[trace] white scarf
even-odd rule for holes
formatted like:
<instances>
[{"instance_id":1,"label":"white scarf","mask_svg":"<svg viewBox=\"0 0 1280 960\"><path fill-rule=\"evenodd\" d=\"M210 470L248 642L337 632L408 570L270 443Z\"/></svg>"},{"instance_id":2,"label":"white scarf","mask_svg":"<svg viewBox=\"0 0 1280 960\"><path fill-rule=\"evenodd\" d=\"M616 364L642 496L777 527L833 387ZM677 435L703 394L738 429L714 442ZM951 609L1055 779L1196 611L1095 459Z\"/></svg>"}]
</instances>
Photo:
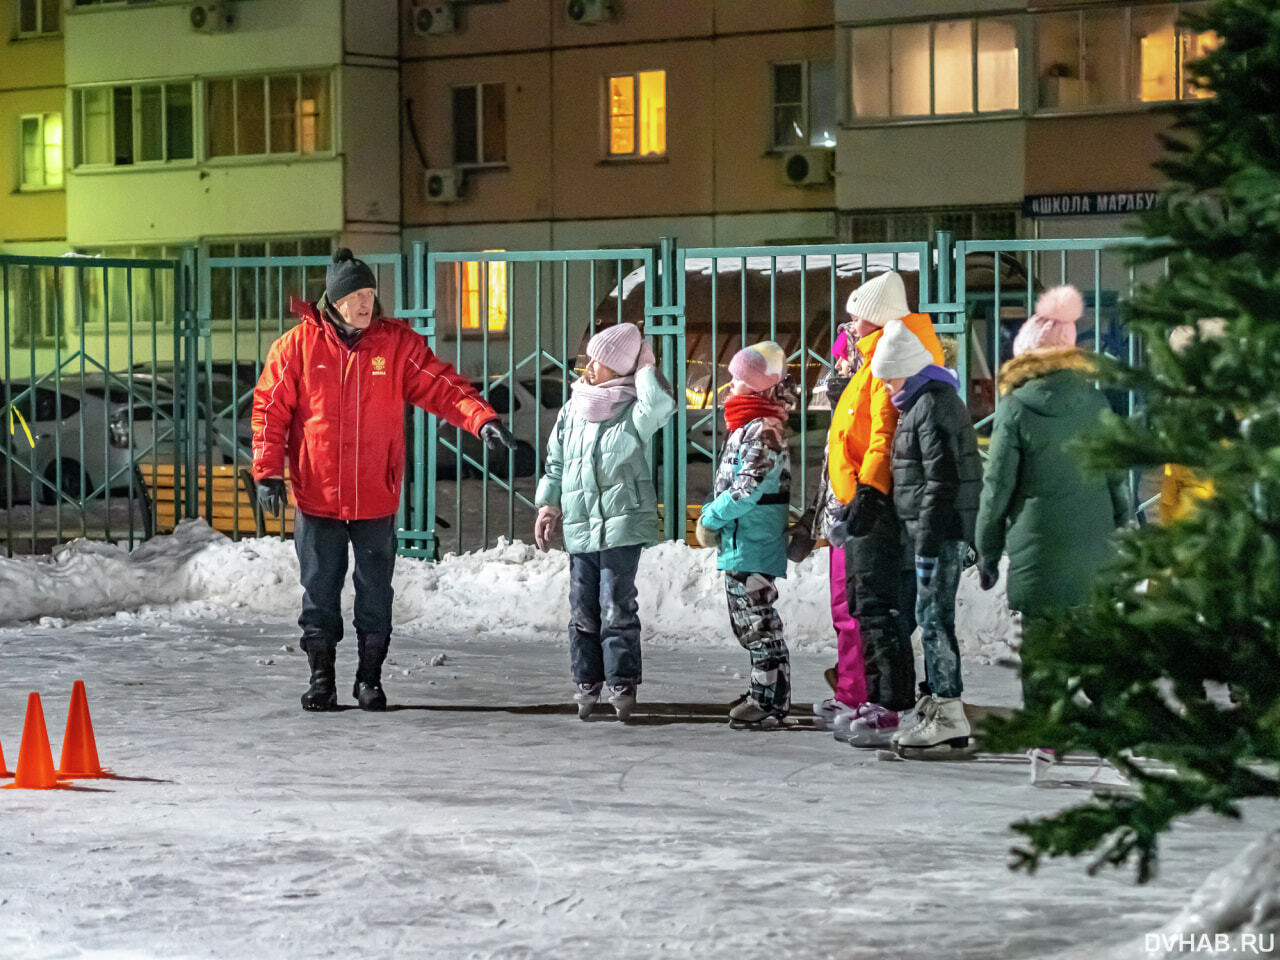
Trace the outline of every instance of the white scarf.
<instances>
[{"instance_id":1,"label":"white scarf","mask_svg":"<svg viewBox=\"0 0 1280 960\"><path fill-rule=\"evenodd\" d=\"M637 395L634 383L634 376L629 375L604 382L593 386L587 383L585 378L580 378L572 384L574 411L588 422L602 422L612 419L625 407L635 401Z\"/></svg>"}]
</instances>

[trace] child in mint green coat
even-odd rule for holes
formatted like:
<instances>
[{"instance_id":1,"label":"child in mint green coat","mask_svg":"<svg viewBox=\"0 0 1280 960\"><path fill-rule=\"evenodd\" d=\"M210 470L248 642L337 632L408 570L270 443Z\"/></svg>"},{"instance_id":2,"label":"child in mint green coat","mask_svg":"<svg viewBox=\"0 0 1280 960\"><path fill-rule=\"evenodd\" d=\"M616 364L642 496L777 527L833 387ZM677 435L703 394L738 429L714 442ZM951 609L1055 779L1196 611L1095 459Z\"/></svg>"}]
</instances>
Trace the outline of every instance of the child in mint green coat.
<instances>
[{"instance_id":1,"label":"child in mint green coat","mask_svg":"<svg viewBox=\"0 0 1280 960\"><path fill-rule=\"evenodd\" d=\"M641 679L640 625L635 579L642 548L658 541L657 504L647 452L650 439L673 414L676 404L657 375L653 352L635 324L621 323L599 331L587 344L588 364L582 378L574 383L572 400L561 410L548 442L545 470L534 499L539 509L533 534L539 548L547 551L557 523L562 521L565 548L570 555L570 653L579 717L587 719L607 682L608 698L620 721L630 718Z\"/></svg>"}]
</instances>

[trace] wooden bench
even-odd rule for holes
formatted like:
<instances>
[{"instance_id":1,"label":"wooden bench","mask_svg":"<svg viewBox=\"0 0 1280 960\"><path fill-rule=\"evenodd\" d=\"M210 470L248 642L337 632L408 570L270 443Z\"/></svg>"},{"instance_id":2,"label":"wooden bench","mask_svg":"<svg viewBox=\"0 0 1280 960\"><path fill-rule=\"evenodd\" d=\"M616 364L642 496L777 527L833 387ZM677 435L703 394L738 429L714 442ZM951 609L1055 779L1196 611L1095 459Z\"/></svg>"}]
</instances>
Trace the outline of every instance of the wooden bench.
<instances>
[{"instance_id":1,"label":"wooden bench","mask_svg":"<svg viewBox=\"0 0 1280 960\"><path fill-rule=\"evenodd\" d=\"M197 490L196 513L214 529L232 538L255 536L280 535L291 536L293 531L294 505L290 489L288 503L280 519L263 515L258 506L251 470L230 465L202 466L198 468L196 480ZM135 466L153 525L152 533L169 533L175 528L178 517L176 485L187 482L182 470L172 463L142 461Z\"/></svg>"}]
</instances>

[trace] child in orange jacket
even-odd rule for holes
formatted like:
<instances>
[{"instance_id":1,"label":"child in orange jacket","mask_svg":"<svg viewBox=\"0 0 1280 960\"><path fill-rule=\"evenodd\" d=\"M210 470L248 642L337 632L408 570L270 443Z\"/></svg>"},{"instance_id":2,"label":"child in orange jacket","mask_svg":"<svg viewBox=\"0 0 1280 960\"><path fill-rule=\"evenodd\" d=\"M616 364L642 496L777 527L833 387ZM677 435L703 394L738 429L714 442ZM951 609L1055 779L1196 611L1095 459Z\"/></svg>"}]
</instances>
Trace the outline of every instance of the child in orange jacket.
<instances>
[{"instance_id":1,"label":"child in orange jacket","mask_svg":"<svg viewBox=\"0 0 1280 960\"><path fill-rule=\"evenodd\" d=\"M832 530L832 540L846 548L846 596L861 631L868 703L835 730L837 736L856 746L888 746L895 731L914 722L915 663L903 615L913 604L913 598L903 596L903 542L899 521L893 507L890 449L899 414L881 380L872 375L871 362L887 322L900 319L923 343L936 363L943 363L943 352L928 315L910 312L902 278L893 270L874 277L851 294L846 307L859 338L857 345L862 361L834 411L829 436L829 465L832 490L846 506L844 522Z\"/></svg>"}]
</instances>

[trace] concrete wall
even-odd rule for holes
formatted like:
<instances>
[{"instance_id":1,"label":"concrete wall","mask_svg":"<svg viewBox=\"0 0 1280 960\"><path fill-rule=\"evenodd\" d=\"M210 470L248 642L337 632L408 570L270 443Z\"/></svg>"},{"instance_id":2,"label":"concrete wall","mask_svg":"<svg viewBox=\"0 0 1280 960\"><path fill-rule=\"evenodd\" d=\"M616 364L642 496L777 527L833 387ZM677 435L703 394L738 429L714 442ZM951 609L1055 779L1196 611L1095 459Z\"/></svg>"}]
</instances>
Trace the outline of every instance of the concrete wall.
<instances>
[{"instance_id":1,"label":"concrete wall","mask_svg":"<svg viewBox=\"0 0 1280 960\"><path fill-rule=\"evenodd\" d=\"M70 176L67 182L68 239L71 243L87 245L130 243L188 242L200 237L275 234L337 233L343 228L342 199L342 161L338 159L300 161L293 164L216 165L136 172L125 169Z\"/></svg>"},{"instance_id":2,"label":"concrete wall","mask_svg":"<svg viewBox=\"0 0 1280 960\"><path fill-rule=\"evenodd\" d=\"M845 210L909 207L949 207L1022 202L1023 192L1026 122L1017 118L997 120L850 128L841 129L837 151L837 208Z\"/></svg>"},{"instance_id":3,"label":"concrete wall","mask_svg":"<svg viewBox=\"0 0 1280 960\"><path fill-rule=\"evenodd\" d=\"M1025 177L1027 194L1066 192L1116 191L1157 187L1164 178L1151 166L1164 152L1156 136L1169 130L1171 119L1161 113L1132 114L1061 118L1036 118L1027 123Z\"/></svg>"},{"instance_id":4,"label":"concrete wall","mask_svg":"<svg viewBox=\"0 0 1280 960\"><path fill-rule=\"evenodd\" d=\"M341 190L346 221L371 228L399 229L401 205L399 166L399 76L396 68L348 66L340 67L338 122L336 126L340 133L340 146L344 159L344 176ZM295 164L300 170L305 169L302 164Z\"/></svg>"},{"instance_id":5,"label":"concrete wall","mask_svg":"<svg viewBox=\"0 0 1280 960\"><path fill-rule=\"evenodd\" d=\"M1026 0L834 0L834 18L836 23L845 24L893 20L928 19L950 17L961 17L973 14L1006 11L1021 11L1026 9Z\"/></svg>"},{"instance_id":6,"label":"concrete wall","mask_svg":"<svg viewBox=\"0 0 1280 960\"><path fill-rule=\"evenodd\" d=\"M507 138L505 167L470 171L467 179L465 199L452 203L427 203L423 186L424 165L408 129L402 138L403 206L405 224L440 224L528 221L548 218L552 215L551 182L556 160L552 150L551 91L551 59L547 53L453 59L405 64L402 81L405 110L410 110L426 155L427 168L446 167L453 164L451 86L500 81L505 87ZM467 11L468 17L492 8L479 6Z\"/></svg>"},{"instance_id":7,"label":"concrete wall","mask_svg":"<svg viewBox=\"0 0 1280 960\"><path fill-rule=\"evenodd\" d=\"M240 21L234 30L219 34L201 34L190 29L188 4L111 5L79 8L65 16L67 84L162 77L173 77L320 66L339 63L343 55L342 4L334 0L309 0L305 4L286 0L255 0L234 5Z\"/></svg>"},{"instance_id":8,"label":"concrete wall","mask_svg":"<svg viewBox=\"0 0 1280 960\"><path fill-rule=\"evenodd\" d=\"M20 117L27 114L64 112L65 90L63 76L64 46L61 34L12 40L18 29L16 1L0 4L0 251L16 253L14 243L25 243L22 252L32 254L42 249L29 244L50 241L61 247L66 234L65 219L65 193L60 189L18 193L21 173Z\"/></svg>"}]
</instances>

